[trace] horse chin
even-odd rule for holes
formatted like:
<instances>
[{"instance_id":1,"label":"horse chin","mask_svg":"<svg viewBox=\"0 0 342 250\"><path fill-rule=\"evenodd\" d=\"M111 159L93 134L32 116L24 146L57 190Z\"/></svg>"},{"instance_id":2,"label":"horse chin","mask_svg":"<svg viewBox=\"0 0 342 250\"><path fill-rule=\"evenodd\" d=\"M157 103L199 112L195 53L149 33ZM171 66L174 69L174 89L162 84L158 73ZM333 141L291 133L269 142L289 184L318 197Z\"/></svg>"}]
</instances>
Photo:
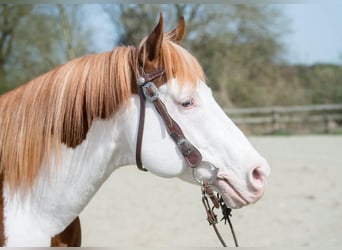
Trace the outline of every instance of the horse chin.
<instances>
[{"instance_id":1,"label":"horse chin","mask_svg":"<svg viewBox=\"0 0 342 250\"><path fill-rule=\"evenodd\" d=\"M245 199L241 193L236 190L236 189L226 177L221 176L215 181L214 185L219 193L220 193L222 197L224 202L227 206L228 207L233 209L237 209L247 205L251 203Z\"/></svg>"}]
</instances>

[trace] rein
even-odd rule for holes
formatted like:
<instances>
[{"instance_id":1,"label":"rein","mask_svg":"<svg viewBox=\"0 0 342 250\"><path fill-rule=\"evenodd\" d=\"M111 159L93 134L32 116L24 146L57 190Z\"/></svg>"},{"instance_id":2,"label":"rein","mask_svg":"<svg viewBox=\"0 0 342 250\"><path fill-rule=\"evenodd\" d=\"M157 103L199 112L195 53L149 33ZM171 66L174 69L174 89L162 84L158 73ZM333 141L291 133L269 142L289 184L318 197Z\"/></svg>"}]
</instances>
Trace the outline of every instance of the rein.
<instances>
[{"instance_id":1,"label":"rein","mask_svg":"<svg viewBox=\"0 0 342 250\"><path fill-rule=\"evenodd\" d=\"M158 78L162 77L166 72L160 67L155 69L149 73L145 73L142 67L139 67L139 72L140 76L137 78L138 92L140 99L140 113L138 131L136 149L136 163L139 170L146 171L148 170L142 166L141 154L145 117L146 99L152 103L162 119L170 136L176 144L183 156L188 166L193 169L193 176L195 180L201 184L202 196L202 202L205 208L209 225L212 225L217 236L223 246L227 248L227 246L217 228L216 225L218 223L217 216L214 212L214 208L221 208L223 216L222 220L226 223L228 221L234 240L236 248L238 245L237 241L230 218L231 215L231 209L226 206L223 200L219 195L215 195L211 186L211 181L198 179L195 175L195 168L199 166L202 162L202 156L199 150L192 144L189 141L185 136L181 128L173 118L169 114L165 105L159 97L159 91L156 85L153 81ZM215 174L219 170L215 167ZM208 167L212 166L209 162Z\"/></svg>"},{"instance_id":2,"label":"rein","mask_svg":"<svg viewBox=\"0 0 342 250\"><path fill-rule=\"evenodd\" d=\"M217 236L223 247L227 247L227 245L223 239L223 238L217 228L216 225L218 223L217 216L214 211L215 207L217 209L221 208L222 213L223 217L220 221L224 220L224 225L228 222L234 241L235 246L238 247L238 244L235 232L233 228L233 226L230 219L231 215L231 211L232 209L227 207L224 202L221 196L218 194L215 196L214 192L208 181L203 181L202 188L202 202L206 211L207 215L207 219L209 223L213 228ZM210 205L209 199L212 203L212 205Z\"/></svg>"}]
</instances>

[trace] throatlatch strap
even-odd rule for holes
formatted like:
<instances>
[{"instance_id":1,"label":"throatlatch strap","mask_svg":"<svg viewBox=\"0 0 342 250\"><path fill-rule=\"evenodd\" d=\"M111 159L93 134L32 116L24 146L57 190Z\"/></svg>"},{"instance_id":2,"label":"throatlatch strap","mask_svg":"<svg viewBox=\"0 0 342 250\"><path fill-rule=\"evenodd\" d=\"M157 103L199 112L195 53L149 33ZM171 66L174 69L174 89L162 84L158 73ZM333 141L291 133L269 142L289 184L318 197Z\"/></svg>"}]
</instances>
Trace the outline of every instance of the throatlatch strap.
<instances>
[{"instance_id":1,"label":"throatlatch strap","mask_svg":"<svg viewBox=\"0 0 342 250\"><path fill-rule=\"evenodd\" d=\"M136 162L138 169L144 171L148 171L142 165L141 154L143 135L145 119L145 114L146 98L144 93L143 92L143 85L157 78L162 76L165 72L162 68L158 68L147 74L142 71L144 70L140 67L139 69L140 77L138 77L138 91L140 102L140 114L139 118L138 131L136 149Z\"/></svg>"},{"instance_id":2,"label":"throatlatch strap","mask_svg":"<svg viewBox=\"0 0 342 250\"><path fill-rule=\"evenodd\" d=\"M141 151L143 135L145 119L145 99L146 99L143 93L141 88L138 88L140 103L140 113L139 122L137 139L136 150L136 163L138 168L143 171L147 171L147 169L142 166L141 155Z\"/></svg>"}]
</instances>

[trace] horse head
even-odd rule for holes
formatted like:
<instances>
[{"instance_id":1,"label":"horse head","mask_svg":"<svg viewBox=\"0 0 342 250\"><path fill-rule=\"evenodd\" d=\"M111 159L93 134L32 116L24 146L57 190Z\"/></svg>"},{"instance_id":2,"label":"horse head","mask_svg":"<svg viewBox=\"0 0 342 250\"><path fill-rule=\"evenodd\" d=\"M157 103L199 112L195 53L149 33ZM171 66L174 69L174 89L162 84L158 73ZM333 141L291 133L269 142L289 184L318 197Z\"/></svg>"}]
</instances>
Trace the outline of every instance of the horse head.
<instances>
[{"instance_id":1,"label":"horse head","mask_svg":"<svg viewBox=\"0 0 342 250\"><path fill-rule=\"evenodd\" d=\"M163 19L162 14L158 23L154 29L141 43L137 50L137 58L138 62L137 79L143 74L152 72L159 68L163 69L163 73L156 76L153 82L158 89L158 97L165 106L165 109L182 130L186 138L201 154L201 160L197 162L195 168L190 168L176 141L169 135L165 122L166 118L160 115L161 111L154 105L154 100L147 100L145 111L145 127L141 147L141 163L151 173L165 178L177 177L192 183L200 183L204 180L208 180L222 196L226 205L232 208L238 208L255 202L263 195L267 177L270 172L268 163L253 147L245 136L224 112L214 99L211 90L205 83L205 78L202 70L197 61L192 55L179 45L185 30L185 23L183 17L175 29L167 33L163 33ZM133 152L137 143L140 108L139 95L132 95L131 107L127 112L127 125L125 131L130 146Z\"/></svg>"}]
</instances>

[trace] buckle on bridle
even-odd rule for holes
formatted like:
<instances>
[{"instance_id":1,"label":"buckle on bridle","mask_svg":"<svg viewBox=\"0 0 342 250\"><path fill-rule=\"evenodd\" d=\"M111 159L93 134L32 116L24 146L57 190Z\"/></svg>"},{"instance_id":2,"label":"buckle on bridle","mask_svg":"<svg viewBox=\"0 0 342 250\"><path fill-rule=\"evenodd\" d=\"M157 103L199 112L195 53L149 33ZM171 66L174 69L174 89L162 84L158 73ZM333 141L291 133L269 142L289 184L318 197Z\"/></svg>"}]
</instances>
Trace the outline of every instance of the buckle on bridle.
<instances>
[{"instance_id":1,"label":"buckle on bridle","mask_svg":"<svg viewBox=\"0 0 342 250\"><path fill-rule=\"evenodd\" d=\"M146 82L146 83L142 85L143 92L146 98L151 102L152 102L156 101L159 97L159 91L155 84L154 83L150 81L151 82Z\"/></svg>"},{"instance_id":2,"label":"buckle on bridle","mask_svg":"<svg viewBox=\"0 0 342 250\"><path fill-rule=\"evenodd\" d=\"M194 148L194 146L185 138L181 138L183 139L180 139L177 143L178 146L184 156L188 156L193 152Z\"/></svg>"}]
</instances>

